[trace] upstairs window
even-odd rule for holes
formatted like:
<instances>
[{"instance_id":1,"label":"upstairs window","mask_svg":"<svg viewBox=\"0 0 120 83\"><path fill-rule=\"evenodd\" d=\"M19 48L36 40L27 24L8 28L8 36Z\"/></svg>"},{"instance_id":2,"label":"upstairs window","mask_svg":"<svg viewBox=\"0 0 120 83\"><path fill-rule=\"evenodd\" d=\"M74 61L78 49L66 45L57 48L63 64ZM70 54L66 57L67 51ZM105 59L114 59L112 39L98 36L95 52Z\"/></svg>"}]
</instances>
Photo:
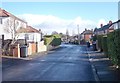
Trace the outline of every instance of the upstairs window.
<instances>
[{"instance_id":1,"label":"upstairs window","mask_svg":"<svg viewBox=\"0 0 120 83\"><path fill-rule=\"evenodd\" d=\"M27 34L25 34L25 39L28 40L29 40L29 35Z\"/></svg>"},{"instance_id":2,"label":"upstairs window","mask_svg":"<svg viewBox=\"0 0 120 83\"><path fill-rule=\"evenodd\" d=\"M2 18L0 18L0 24L2 24Z\"/></svg>"}]
</instances>

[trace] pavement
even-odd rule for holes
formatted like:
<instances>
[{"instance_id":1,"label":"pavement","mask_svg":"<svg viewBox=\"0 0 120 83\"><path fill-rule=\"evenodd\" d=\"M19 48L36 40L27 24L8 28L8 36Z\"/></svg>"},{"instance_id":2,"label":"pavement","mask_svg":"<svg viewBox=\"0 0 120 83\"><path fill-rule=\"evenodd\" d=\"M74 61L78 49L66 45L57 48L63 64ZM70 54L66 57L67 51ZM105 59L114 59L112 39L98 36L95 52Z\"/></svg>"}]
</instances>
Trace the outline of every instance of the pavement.
<instances>
[{"instance_id":1,"label":"pavement","mask_svg":"<svg viewBox=\"0 0 120 83\"><path fill-rule=\"evenodd\" d=\"M118 70L115 68L110 59L106 56L105 56L103 52L96 51L92 51L92 48L87 48L89 59L93 67L94 72L95 70L97 81L102 82L108 81L111 82L119 82L120 80L119 75L120 77L119 73L120 74Z\"/></svg>"}]
</instances>

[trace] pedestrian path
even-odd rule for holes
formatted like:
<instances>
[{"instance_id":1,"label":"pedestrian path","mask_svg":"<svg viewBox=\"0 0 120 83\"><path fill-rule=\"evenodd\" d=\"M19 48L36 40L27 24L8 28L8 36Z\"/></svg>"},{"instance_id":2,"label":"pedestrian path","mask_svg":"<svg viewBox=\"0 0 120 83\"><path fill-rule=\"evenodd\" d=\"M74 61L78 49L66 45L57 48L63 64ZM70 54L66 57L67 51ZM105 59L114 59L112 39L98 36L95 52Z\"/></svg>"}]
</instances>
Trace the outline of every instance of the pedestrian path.
<instances>
[{"instance_id":1,"label":"pedestrian path","mask_svg":"<svg viewBox=\"0 0 120 83\"><path fill-rule=\"evenodd\" d=\"M104 55L105 54L100 52L94 51L93 51L89 49L88 51L89 59L94 67L96 71L96 73L99 79L99 81L117 81L117 83L119 79L118 78L117 74L115 73L117 73L116 70L116 69L113 65L108 57Z\"/></svg>"}]
</instances>

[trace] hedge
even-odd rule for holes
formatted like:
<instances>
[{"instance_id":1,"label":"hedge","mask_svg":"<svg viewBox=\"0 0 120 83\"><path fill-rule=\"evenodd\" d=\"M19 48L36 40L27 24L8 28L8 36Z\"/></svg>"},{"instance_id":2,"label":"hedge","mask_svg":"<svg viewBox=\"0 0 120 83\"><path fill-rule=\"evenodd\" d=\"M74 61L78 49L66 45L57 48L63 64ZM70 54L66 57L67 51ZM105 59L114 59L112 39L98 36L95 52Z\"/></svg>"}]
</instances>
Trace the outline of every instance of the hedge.
<instances>
[{"instance_id":1,"label":"hedge","mask_svg":"<svg viewBox=\"0 0 120 83\"><path fill-rule=\"evenodd\" d=\"M98 35L97 38L98 42L98 46L101 50L102 51L106 54L104 55L106 55L110 58L113 63L114 64L120 66L120 29L116 30L115 31L110 33L106 35L106 37L103 35Z\"/></svg>"},{"instance_id":2,"label":"hedge","mask_svg":"<svg viewBox=\"0 0 120 83\"><path fill-rule=\"evenodd\" d=\"M102 43L101 41L102 45L102 49L105 55L108 56L108 49L107 40L107 36L106 35L102 37Z\"/></svg>"},{"instance_id":3,"label":"hedge","mask_svg":"<svg viewBox=\"0 0 120 83\"><path fill-rule=\"evenodd\" d=\"M119 65L120 67L120 29L118 30L117 30L113 32L108 34L108 39L107 37L108 43L108 53L110 58L115 65Z\"/></svg>"},{"instance_id":4,"label":"hedge","mask_svg":"<svg viewBox=\"0 0 120 83\"><path fill-rule=\"evenodd\" d=\"M57 46L61 44L61 36L58 34L52 36L54 37L51 43L52 46Z\"/></svg>"},{"instance_id":5,"label":"hedge","mask_svg":"<svg viewBox=\"0 0 120 83\"><path fill-rule=\"evenodd\" d=\"M103 51L107 57L108 55L108 51L107 40L107 36L105 35L98 35L96 39L98 40L98 47L102 53Z\"/></svg>"},{"instance_id":6,"label":"hedge","mask_svg":"<svg viewBox=\"0 0 120 83\"><path fill-rule=\"evenodd\" d=\"M54 34L56 35L46 35L44 39L44 44L48 46L48 45L57 46L61 44L61 36L58 34Z\"/></svg>"},{"instance_id":7,"label":"hedge","mask_svg":"<svg viewBox=\"0 0 120 83\"><path fill-rule=\"evenodd\" d=\"M103 47L102 43L102 39L103 35L98 35L97 37L98 43L98 47L102 53L103 49L102 45Z\"/></svg>"}]
</instances>

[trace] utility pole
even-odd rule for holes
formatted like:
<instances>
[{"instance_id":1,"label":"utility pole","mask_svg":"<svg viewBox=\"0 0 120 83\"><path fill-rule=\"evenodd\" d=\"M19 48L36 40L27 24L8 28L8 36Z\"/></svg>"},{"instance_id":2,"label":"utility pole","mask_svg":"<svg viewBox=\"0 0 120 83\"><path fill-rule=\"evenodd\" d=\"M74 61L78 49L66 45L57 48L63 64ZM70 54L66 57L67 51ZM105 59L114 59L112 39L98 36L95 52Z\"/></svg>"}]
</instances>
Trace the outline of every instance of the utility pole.
<instances>
[{"instance_id":1,"label":"utility pole","mask_svg":"<svg viewBox=\"0 0 120 83\"><path fill-rule=\"evenodd\" d=\"M79 24L77 25L78 29L78 43L80 46L80 37L79 28Z\"/></svg>"},{"instance_id":2,"label":"utility pole","mask_svg":"<svg viewBox=\"0 0 120 83\"><path fill-rule=\"evenodd\" d=\"M120 20L120 0L118 3L118 20Z\"/></svg>"},{"instance_id":3,"label":"utility pole","mask_svg":"<svg viewBox=\"0 0 120 83\"><path fill-rule=\"evenodd\" d=\"M70 41L68 40L69 38L69 33L67 28L66 33L66 37L67 43Z\"/></svg>"}]
</instances>

